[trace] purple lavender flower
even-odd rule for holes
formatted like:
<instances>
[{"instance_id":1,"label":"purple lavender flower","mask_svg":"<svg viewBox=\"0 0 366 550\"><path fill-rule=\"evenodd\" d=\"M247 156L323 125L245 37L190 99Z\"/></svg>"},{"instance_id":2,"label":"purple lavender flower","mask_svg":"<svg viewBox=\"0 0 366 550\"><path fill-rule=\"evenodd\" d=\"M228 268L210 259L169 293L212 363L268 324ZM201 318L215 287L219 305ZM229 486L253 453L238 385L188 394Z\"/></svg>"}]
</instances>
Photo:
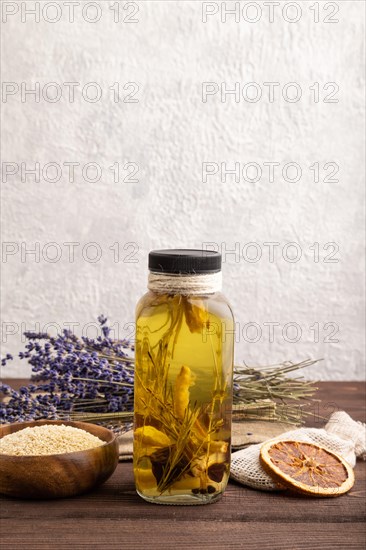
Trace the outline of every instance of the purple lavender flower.
<instances>
[{"instance_id":1,"label":"purple lavender flower","mask_svg":"<svg viewBox=\"0 0 366 550\"><path fill-rule=\"evenodd\" d=\"M32 368L31 384L16 391L5 385L0 385L0 392L6 397L0 405L0 423L47 418L52 419L68 417L71 413L98 413L125 412L133 410L133 384L134 378L133 347L127 340L115 341L109 338L110 330L105 316L101 315L97 318L103 335L93 339L84 337L78 338L70 330L65 330L54 338L44 333L25 332L27 342L24 351L19 353L19 359L26 359ZM2 361L3 365L14 358L8 353Z\"/></svg>"}]
</instances>

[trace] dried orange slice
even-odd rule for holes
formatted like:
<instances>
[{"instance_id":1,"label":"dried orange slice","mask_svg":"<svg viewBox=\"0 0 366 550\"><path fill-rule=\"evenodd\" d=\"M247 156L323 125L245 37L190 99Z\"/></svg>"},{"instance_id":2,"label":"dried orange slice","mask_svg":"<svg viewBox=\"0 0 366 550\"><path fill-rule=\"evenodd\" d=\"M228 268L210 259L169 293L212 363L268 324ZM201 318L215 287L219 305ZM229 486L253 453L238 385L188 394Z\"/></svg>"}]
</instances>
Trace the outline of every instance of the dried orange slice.
<instances>
[{"instance_id":1,"label":"dried orange slice","mask_svg":"<svg viewBox=\"0 0 366 550\"><path fill-rule=\"evenodd\" d=\"M338 496L345 493L351 489L354 483L354 473L352 468L342 457L315 444L296 441L282 441L276 442L268 441L260 449L260 461L265 471L279 484L288 488L306 495L321 496Z\"/></svg>"}]
</instances>

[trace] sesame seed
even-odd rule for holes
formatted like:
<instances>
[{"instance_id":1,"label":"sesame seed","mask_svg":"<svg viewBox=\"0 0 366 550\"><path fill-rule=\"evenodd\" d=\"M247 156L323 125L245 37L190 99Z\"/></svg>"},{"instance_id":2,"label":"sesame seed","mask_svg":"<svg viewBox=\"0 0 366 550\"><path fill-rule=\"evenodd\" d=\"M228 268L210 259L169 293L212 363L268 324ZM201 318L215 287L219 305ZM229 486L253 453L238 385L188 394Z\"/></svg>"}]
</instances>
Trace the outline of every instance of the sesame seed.
<instances>
[{"instance_id":1,"label":"sesame seed","mask_svg":"<svg viewBox=\"0 0 366 550\"><path fill-rule=\"evenodd\" d=\"M0 454L19 456L49 455L81 451L105 445L104 441L84 430L70 426L62 425L51 425L28 427L7 435L0 439Z\"/></svg>"}]
</instances>

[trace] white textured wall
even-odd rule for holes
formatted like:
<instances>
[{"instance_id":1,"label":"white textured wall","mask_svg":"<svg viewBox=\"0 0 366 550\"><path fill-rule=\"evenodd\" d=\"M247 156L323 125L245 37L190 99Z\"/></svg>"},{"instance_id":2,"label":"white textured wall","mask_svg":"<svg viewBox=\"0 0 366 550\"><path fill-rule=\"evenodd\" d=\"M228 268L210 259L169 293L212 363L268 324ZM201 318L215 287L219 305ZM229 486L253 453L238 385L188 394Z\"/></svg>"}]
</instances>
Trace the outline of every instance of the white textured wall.
<instances>
[{"instance_id":1,"label":"white textured wall","mask_svg":"<svg viewBox=\"0 0 366 550\"><path fill-rule=\"evenodd\" d=\"M354 1L331 3L340 9L336 16L320 1L320 23L314 23L313 2L296 2L303 14L297 23L287 23L278 7L273 24L268 21L268 7L257 1L263 11L261 20L255 23L230 18L223 24L218 13L202 23L202 2L139 2L138 23L114 23L111 2L97 2L103 16L95 24L82 20L81 1L72 24L64 2L56 2L63 16L53 25L41 16L39 24L26 14L2 15L2 81L30 87L56 81L64 93L58 102L26 96L22 103L20 92L4 96L2 161L20 165L14 176L3 172L2 195L3 267L2 333L3 353L19 350L21 329L55 324L78 323L77 333L103 311L119 328L120 337L129 334L136 301L146 288L148 250L163 247L202 247L202 243L213 242L224 251L236 248L237 254L226 255L224 265L224 287L239 324L236 360L256 364L324 357L324 363L308 372L312 377L326 379L359 379L364 377L363 210L364 193L363 124L363 58L364 2ZM54 183L25 174L22 181L20 163L30 169L38 161L42 169L49 162L99 163L103 172L99 183L86 182L77 166L73 183L64 165L61 179ZM258 182L238 181L231 174L222 182L219 173L202 178L203 162L219 163L258 163L264 171ZM226 83L228 88L253 82L260 84L263 95L256 103L230 95L223 103L218 92L202 103L202 82ZM137 182L123 182L127 172L121 172L119 183L114 183L110 167L114 162L138 164ZM79 90L89 82L98 82L104 94L97 103L86 102ZM303 170L300 180L294 183L282 178L281 170L287 162L297 162ZM280 93L289 81L301 86L302 96L298 102L285 101ZM29 371L18 362L2 371L3 376L25 376ZM133 104L122 100L134 87L122 88L129 81L139 86ZM66 82L78 82L73 103L68 100ZM96 249L83 246L95 241L103 255L97 262L90 261ZM268 176L268 161L281 163L272 182ZM115 103L110 86L119 81L122 101ZM335 165L322 169L326 162L340 166L334 182L325 180ZM295 250L289 243L298 242L302 255L298 262L289 262ZM22 249L40 246L40 257L21 254ZM269 100L265 82L276 82L274 101ZM314 92L308 88L319 82L319 102L314 102ZM268 242L279 243L270 262ZM74 261L69 260L70 242L76 243ZM319 183L310 167L320 163ZM134 9L120 3L123 18ZM340 89L333 97L334 84L323 91L323 86L334 81ZM247 261L260 250L263 256L256 262ZM51 7L44 17L51 19L57 14ZM299 342L290 342L297 326ZM296 6L284 15L293 19ZM339 23L323 23L327 15ZM61 257L57 262L50 261L57 252ZM287 180L295 176L289 168ZM95 17L92 7L86 16ZM5 170L17 169L8 163ZM51 167L46 179L54 176ZM315 252L319 242L319 262ZM296 89L288 88L290 98ZM60 248L46 247L53 242Z\"/></svg>"}]
</instances>

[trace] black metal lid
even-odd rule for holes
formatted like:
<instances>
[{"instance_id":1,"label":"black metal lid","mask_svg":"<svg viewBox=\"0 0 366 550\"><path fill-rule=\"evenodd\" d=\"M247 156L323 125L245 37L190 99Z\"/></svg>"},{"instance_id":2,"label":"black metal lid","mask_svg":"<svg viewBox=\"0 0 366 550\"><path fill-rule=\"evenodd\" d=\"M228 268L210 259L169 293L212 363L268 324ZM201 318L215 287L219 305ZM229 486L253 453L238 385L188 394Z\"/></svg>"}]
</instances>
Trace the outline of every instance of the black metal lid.
<instances>
[{"instance_id":1,"label":"black metal lid","mask_svg":"<svg viewBox=\"0 0 366 550\"><path fill-rule=\"evenodd\" d=\"M188 249L168 249L166 250L154 250L149 253L149 270L153 272L178 274L180 273L184 274L197 273L197 274L212 273L221 271L221 254L216 251Z\"/></svg>"}]
</instances>

